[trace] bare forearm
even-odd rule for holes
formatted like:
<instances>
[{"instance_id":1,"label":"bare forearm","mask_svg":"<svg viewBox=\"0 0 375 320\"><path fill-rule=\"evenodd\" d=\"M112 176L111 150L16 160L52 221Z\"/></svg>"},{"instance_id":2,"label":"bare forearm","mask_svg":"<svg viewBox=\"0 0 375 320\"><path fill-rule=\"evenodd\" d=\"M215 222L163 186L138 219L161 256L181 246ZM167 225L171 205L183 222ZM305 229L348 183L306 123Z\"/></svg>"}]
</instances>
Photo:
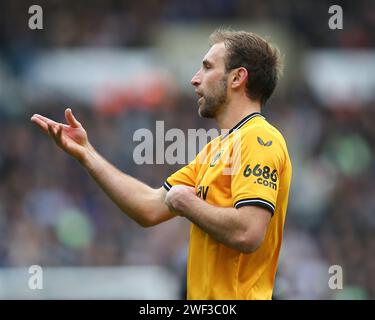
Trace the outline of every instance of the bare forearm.
<instances>
[{"instance_id":1,"label":"bare forearm","mask_svg":"<svg viewBox=\"0 0 375 320\"><path fill-rule=\"evenodd\" d=\"M157 189L153 189L138 180L123 173L117 169L98 154L88 141L88 137L86 131L78 120L74 116L70 108L65 109L65 117L68 124L59 123L41 115L34 114L31 119L42 131L50 136L60 148L76 159L82 164L97 183L123 212L127 214L142 226L151 226L171 218L175 216L169 212L168 207L164 204L166 192L163 188Z\"/></svg>"},{"instance_id":2,"label":"bare forearm","mask_svg":"<svg viewBox=\"0 0 375 320\"><path fill-rule=\"evenodd\" d=\"M189 205L184 208L183 215L184 216L198 226L216 240L234 249L242 251L245 239L246 229L241 221L238 210L234 208L225 208L213 206L198 198L195 198Z\"/></svg>"},{"instance_id":3,"label":"bare forearm","mask_svg":"<svg viewBox=\"0 0 375 320\"><path fill-rule=\"evenodd\" d=\"M143 226L151 226L172 217L168 209L164 202L162 195L158 190L152 188L138 180L122 172L107 161L90 145L89 145L86 153L80 162L86 169L96 182L117 206L131 218Z\"/></svg>"}]
</instances>

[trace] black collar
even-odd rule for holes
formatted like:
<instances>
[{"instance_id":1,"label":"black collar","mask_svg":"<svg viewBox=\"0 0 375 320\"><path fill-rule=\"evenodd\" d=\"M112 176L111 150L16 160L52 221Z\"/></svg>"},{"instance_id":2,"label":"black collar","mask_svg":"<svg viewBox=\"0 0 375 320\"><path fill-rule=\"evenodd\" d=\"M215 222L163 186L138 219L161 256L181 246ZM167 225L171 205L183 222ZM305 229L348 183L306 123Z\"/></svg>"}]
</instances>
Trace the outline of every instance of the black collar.
<instances>
[{"instance_id":1,"label":"black collar","mask_svg":"<svg viewBox=\"0 0 375 320\"><path fill-rule=\"evenodd\" d=\"M247 123L249 121L255 117L260 116L264 118L264 116L259 112L255 112L248 115L241 120L231 129L222 137L223 139L233 132L233 131L237 130Z\"/></svg>"}]
</instances>

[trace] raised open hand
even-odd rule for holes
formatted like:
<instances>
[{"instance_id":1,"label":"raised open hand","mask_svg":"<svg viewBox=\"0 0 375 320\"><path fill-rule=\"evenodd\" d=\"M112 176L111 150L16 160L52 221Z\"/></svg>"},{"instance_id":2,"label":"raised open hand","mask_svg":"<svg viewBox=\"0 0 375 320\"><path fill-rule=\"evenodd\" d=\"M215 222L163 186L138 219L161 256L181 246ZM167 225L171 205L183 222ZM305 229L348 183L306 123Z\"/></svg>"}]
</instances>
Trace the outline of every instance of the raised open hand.
<instances>
[{"instance_id":1,"label":"raised open hand","mask_svg":"<svg viewBox=\"0 0 375 320\"><path fill-rule=\"evenodd\" d=\"M65 117L68 124L59 123L52 120L39 114L35 114L31 117L31 121L37 125L42 131L52 137L58 146L60 147L69 154L78 160L81 161L84 155L85 151L89 146L87 134L85 130L82 126L77 120L74 116L70 108L65 109Z\"/></svg>"}]
</instances>

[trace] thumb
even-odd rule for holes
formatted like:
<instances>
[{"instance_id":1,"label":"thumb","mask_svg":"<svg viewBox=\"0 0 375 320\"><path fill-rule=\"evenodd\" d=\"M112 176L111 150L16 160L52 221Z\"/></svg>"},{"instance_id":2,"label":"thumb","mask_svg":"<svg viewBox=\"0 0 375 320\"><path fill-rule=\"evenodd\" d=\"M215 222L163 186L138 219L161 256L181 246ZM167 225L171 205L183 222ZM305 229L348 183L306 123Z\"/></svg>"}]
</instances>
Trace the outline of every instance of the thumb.
<instances>
[{"instance_id":1,"label":"thumb","mask_svg":"<svg viewBox=\"0 0 375 320\"><path fill-rule=\"evenodd\" d=\"M71 109L69 108L68 107L65 111L65 117L68 124L73 127L76 128L80 127L81 125L74 116Z\"/></svg>"},{"instance_id":2,"label":"thumb","mask_svg":"<svg viewBox=\"0 0 375 320\"><path fill-rule=\"evenodd\" d=\"M196 194L196 190L195 187L192 187L183 185L182 188L190 192L195 195Z\"/></svg>"},{"instance_id":3,"label":"thumb","mask_svg":"<svg viewBox=\"0 0 375 320\"><path fill-rule=\"evenodd\" d=\"M195 187L189 187L191 194L192 192L195 196L196 195L196 191Z\"/></svg>"}]
</instances>

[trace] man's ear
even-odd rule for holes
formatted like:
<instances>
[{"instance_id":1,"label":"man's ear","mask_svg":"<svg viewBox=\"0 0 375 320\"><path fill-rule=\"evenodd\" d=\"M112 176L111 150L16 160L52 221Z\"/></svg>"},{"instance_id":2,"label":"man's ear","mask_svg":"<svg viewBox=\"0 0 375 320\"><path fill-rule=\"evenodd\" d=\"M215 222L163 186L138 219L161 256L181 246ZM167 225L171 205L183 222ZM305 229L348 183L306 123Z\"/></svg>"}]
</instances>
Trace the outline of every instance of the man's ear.
<instances>
[{"instance_id":1,"label":"man's ear","mask_svg":"<svg viewBox=\"0 0 375 320\"><path fill-rule=\"evenodd\" d=\"M233 70L232 79L232 88L237 88L246 83L248 76L248 72L246 68L242 67Z\"/></svg>"}]
</instances>

